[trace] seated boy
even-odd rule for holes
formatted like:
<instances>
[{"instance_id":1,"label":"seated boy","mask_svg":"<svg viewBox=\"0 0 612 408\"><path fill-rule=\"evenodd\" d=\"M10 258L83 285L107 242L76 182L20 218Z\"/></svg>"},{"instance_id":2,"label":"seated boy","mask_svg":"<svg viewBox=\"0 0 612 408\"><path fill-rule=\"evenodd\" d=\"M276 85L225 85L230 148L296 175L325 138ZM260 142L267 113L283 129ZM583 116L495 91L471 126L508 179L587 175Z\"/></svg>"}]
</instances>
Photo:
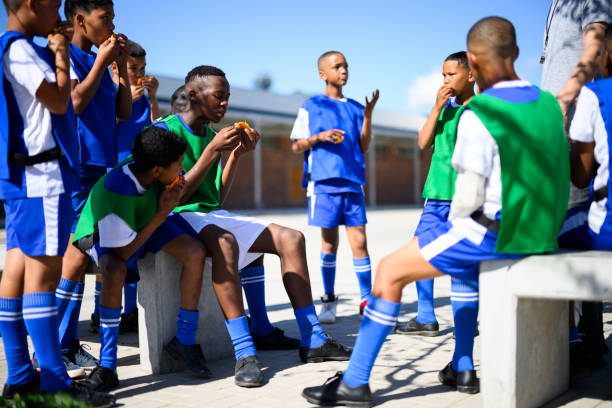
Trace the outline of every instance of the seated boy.
<instances>
[{"instance_id":1,"label":"seated boy","mask_svg":"<svg viewBox=\"0 0 612 408\"><path fill-rule=\"evenodd\" d=\"M304 152L304 177L301 185L308 188L308 224L321 227L322 246L320 259L324 288L319 319L322 323L334 323L336 319L337 297L334 290L338 241L338 226L344 224L353 256L353 263L360 290L360 315L362 313L371 290L371 268L365 232L366 216L363 189L365 182L365 154L369 149L372 133L372 114L379 95L378 89L374 92L370 101L366 98L366 106L344 96L342 90L348 79L348 64L343 54L336 51L329 51L321 55L318 60L319 77L327 84L324 93L307 99L301 107L290 136L294 153Z\"/></svg>"},{"instance_id":2,"label":"seated boy","mask_svg":"<svg viewBox=\"0 0 612 408\"><path fill-rule=\"evenodd\" d=\"M54 291L61 272L61 259L67 244L72 213L70 194L79 188L78 173L79 162L74 113L70 99L70 82L69 43L72 30L66 25L59 25L59 2L35 2L19 0L3 0L8 16L6 31L0 37L0 52L2 56L0 98L0 197L4 202L7 244L17 256L10 261L20 260L4 270L0 284L0 327L8 372L2 395L3 400L30 393L67 391L84 402L96 406L107 406L114 403L114 396L92 392L86 387L70 379L60 353L57 329L57 311ZM28 352L28 332L36 352L40 374L34 370ZM47 47L43 48L32 41L35 36L48 37Z\"/></svg>"},{"instance_id":3,"label":"seated boy","mask_svg":"<svg viewBox=\"0 0 612 408\"><path fill-rule=\"evenodd\" d=\"M433 146L433 153L428 176L424 187L423 196L426 200L424 208L415 232L414 240L425 231L448 219L456 174L451 165L451 160L456 138L456 123L459 118L458 112L461 106L467 104L474 95L474 78L469 68L466 51L450 54L443 63L443 72L444 82L438 91L435 105L419 133L418 143L421 151ZM416 281L418 301L417 316L405 323L398 323L395 333L434 336L439 335L439 325L435 316L433 291L434 279ZM451 302L454 314L466 308L476 312L478 308L478 281L469 283L451 279ZM460 289L469 289L467 292Z\"/></svg>"},{"instance_id":4,"label":"seated boy","mask_svg":"<svg viewBox=\"0 0 612 408\"><path fill-rule=\"evenodd\" d=\"M478 277L479 261L518 258L525 254L550 251L558 247L556 238L565 217L569 186L569 161L561 111L555 97L518 78L514 69L514 62L518 56L514 26L502 17L488 17L479 21L470 29L467 40L469 65L481 91L460 113L452 165L458 171L449 220L421 234L419 238L384 258L379 264L373 289L347 370L322 386L307 388L302 393L309 402L324 405L352 404L356 406L372 406L372 397L368 383L373 364L385 338L394 326L398 315L402 290L405 285L420 279L437 277L446 274L463 279ZM439 374L440 381L462 392L477 393L479 388L472 360L474 320L471 325L461 322L462 316L455 315L456 338L455 353L452 360ZM537 190L533 188L533 179L538 180Z\"/></svg>"},{"instance_id":5,"label":"seated boy","mask_svg":"<svg viewBox=\"0 0 612 408\"><path fill-rule=\"evenodd\" d=\"M300 232L250 217L234 214L220 209L223 198L227 195L236 171L240 156L254 149L260 135L254 129L229 126L216 133L208 124L221 121L226 112L230 93L229 84L222 70L209 66L198 66L186 75L185 91L190 107L185 111L162 119L154 125L166 128L176 133L186 140L188 146L183 164L185 169L185 189L179 206L175 210L177 220L198 235L208 250L212 259L213 273L217 270L237 271L266 252L280 256L283 281L293 307L301 333L300 359L304 362L319 362L327 360L347 360L351 352L336 341L327 337L321 328L313 304L306 261L304 237ZM221 153L228 151L229 155L225 168L221 169L220 163Z\"/></svg>"},{"instance_id":6,"label":"seated boy","mask_svg":"<svg viewBox=\"0 0 612 408\"><path fill-rule=\"evenodd\" d=\"M174 358L183 360L191 371L204 378L210 378L211 374L207 367L200 347L195 341L199 315L198 308L205 257L205 250L201 243L168 220L168 216L178 203L183 185L182 181L178 181L186 146L181 138L169 131L155 127L148 127L137 135L132 148L133 161L127 160L104 176L93 188L77 225L73 243L81 249L88 252L101 270L103 278L100 296L100 338L101 342L100 363L89 376L88 382L94 390L107 390L118 386L116 367L122 289L125 282L137 282L137 259L147 253L162 250L174 256L183 263L180 286L181 290L181 306L177 319L177 334L165 349ZM237 274L220 276L213 274L213 284L223 311L229 322L245 319ZM236 373L237 383L247 375L247 386L261 385L261 374L256 364L255 349L248 334L237 341L230 331L236 348L249 358Z\"/></svg>"}]
</instances>

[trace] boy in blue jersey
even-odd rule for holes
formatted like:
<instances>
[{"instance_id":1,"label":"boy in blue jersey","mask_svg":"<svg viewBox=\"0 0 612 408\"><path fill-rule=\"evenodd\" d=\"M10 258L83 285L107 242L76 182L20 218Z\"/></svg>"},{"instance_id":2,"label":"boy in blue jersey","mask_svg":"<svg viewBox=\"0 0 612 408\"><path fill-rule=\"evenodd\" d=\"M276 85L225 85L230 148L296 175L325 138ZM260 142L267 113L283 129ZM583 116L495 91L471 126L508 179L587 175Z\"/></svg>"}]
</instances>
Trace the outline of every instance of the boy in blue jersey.
<instances>
[{"instance_id":1,"label":"boy in blue jersey","mask_svg":"<svg viewBox=\"0 0 612 408\"><path fill-rule=\"evenodd\" d=\"M77 130L79 141L81 165L79 172L82 189L72 194L72 204L76 215L70 232L74 232L79 216L91 189L95 182L117 163L117 156L115 134L115 125L117 120L129 120L131 113L131 93L127 71L128 48L126 36L113 34L114 26L113 21L114 15L113 2L109 0L65 0L64 9L65 16L74 26L74 34L71 46L71 65L74 69L78 78L72 81L72 98L77 118ZM63 260L61 279L56 292L58 305L60 344L64 355L72 362L88 370L94 369L98 361L80 346L78 339L78 322L84 288L84 275L90 259L73 246L69 245ZM116 62L119 70L120 78L118 88L114 83L108 69L111 62ZM93 45L99 49L97 54L91 51Z\"/></svg>"},{"instance_id":2,"label":"boy in blue jersey","mask_svg":"<svg viewBox=\"0 0 612 408\"><path fill-rule=\"evenodd\" d=\"M373 401L368 382L372 367L386 337L395 326L403 287L414 281L447 275L464 279L477 278L479 263L486 260L519 258L525 254L550 251L557 247L556 237L564 220L569 192L569 160L561 110L554 96L518 78L514 69L514 62L519 55L513 24L501 17L487 17L477 22L469 31L467 41L469 65L481 91L460 113L452 165L458 172L448 220L424 232L415 240L381 260L354 349L347 370L326 382L323 386L306 388L302 394L309 402L321 405L371 406ZM467 393L478 393L479 385L472 359L474 323L468 313L467 322L461 322L465 316L455 314L456 344L453 359L437 376L442 383ZM531 188L534 177L539 181L538 190Z\"/></svg>"},{"instance_id":3,"label":"boy in blue jersey","mask_svg":"<svg viewBox=\"0 0 612 408\"><path fill-rule=\"evenodd\" d=\"M3 398L10 399L15 395L42 391L51 392L67 391L88 403L97 406L112 404L115 397L105 394L94 394L86 387L69 379L61 356L57 333L57 311L54 291L61 269L62 256L65 250L73 214L70 199L71 192L78 189L78 147L74 125L74 113L70 99L70 84L69 43L72 30L66 25L58 26L60 1L35 2L19 0L4 0L8 18L6 30L0 37L2 61L0 72L4 86L0 88L0 197L4 202L6 216L7 248L17 249L24 255L24 275L20 266L6 270L0 283L0 327L8 369L8 375L3 391ZM35 371L29 359L27 333L29 333L37 355L40 374ZM40 47L32 41L34 36L48 37L47 48Z\"/></svg>"},{"instance_id":4,"label":"boy in blue jersey","mask_svg":"<svg viewBox=\"0 0 612 408\"><path fill-rule=\"evenodd\" d=\"M321 299L322 306L319 316L321 323L335 323L336 317L337 297L334 290L338 241L338 225L345 225L353 256L354 269L358 279L360 290L360 313L362 313L371 290L371 269L365 230L366 219L363 189L365 182L365 154L370 146L372 131L372 113L379 96L379 90L373 92L371 101L366 96L366 106L344 96L342 90L348 79L348 65L343 54L336 51L328 51L318 58L319 77L327 84L324 92L307 100L300 109L291 134L292 150L297 153L304 152L304 175L302 186L308 188L308 224L321 227L322 247L320 260L325 294Z\"/></svg>"}]
</instances>

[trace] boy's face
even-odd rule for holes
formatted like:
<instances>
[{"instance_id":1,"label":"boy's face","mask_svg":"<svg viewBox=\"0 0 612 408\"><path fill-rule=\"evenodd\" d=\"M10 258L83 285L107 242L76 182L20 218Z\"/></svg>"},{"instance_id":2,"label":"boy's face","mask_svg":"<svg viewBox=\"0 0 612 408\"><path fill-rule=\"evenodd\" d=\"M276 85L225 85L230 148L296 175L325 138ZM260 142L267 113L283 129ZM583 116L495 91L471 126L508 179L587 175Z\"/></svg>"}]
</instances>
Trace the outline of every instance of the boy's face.
<instances>
[{"instance_id":1,"label":"boy's face","mask_svg":"<svg viewBox=\"0 0 612 408\"><path fill-rule=\"evenodd\" d=\"M183 164L182 164L184 157L183 153L176 161L172 163L167 167L156 166L155 168L158 172L158 179L162 184L167 185L171 184L173 182L183 169Z\"/></svg>"},{"instance_id":2,"label":"boy's face","mask_svg":"<svg viewBox=\"0 0 612 408\"><path fill-rule=\"evenodd\" d=\"M129 57L127 63L128 77L131 85L136 85L139 78L145 76L146 62L146 57Z\"/></svg>"},{"instance_id":3,"label":"boy's face","mask_svg":"<svg viewBox=\"0 0 612 408\"><path fill-rule=\"evenodd\" d=\"M81 31L82 35L97 47L109 38L115 29L113 22L114 16L114 9L112 4L106 4L87 13L80 11L75 15L75 30L77 29Z\"/></svg>"},{"instance_id":4,"label":"boy's face","mask_svg":"<svg viewBox=\"0 0 612 408\"><path fill-rule=\"evenodd\" d=\"M322 68L320 71L320 78L329 84L341 87L347 84L348 76L348 64L345 58L342 54L334 54L327 57L322 63Z\"/></svg>"},{"instance_id":5,"label":"boy's face","mask_svg":"<svg viewBox=\"0 0 612 408\"><path fill-rule=\"evenodd\" d=\"M230 93L229 83L225 77L209 75L203 78L198 78L187 85L186 93L192 105L197 107L201 116L214 123L219 122L224 116L227 110Z\"/></svg>"},{"instance_id":6,"label":"boy's face","mask_svg":"<svg viewBox=\"0 0 612 408\"><path fill-rule=\"evenodd\" d=\"M61 4L61 0L37 0L34 4L34 10L37 17L36 24L36 35L42 36L46 37L60 21L59 10Z\"/></svg>"},{"instance_id":7,"label":"boy's face","mask_svg":"<svg viewBox=\"0 0 612 408\"><path fill-rule=\"evenodd\" d=\"M461 94L466 90L470 88L473 89L474 81L471 71L467 69L457 61L450 60L444 62L443 67L444 84L449 86L452 91L452 96L456 96Z\"/></svg>"}]
</instances>

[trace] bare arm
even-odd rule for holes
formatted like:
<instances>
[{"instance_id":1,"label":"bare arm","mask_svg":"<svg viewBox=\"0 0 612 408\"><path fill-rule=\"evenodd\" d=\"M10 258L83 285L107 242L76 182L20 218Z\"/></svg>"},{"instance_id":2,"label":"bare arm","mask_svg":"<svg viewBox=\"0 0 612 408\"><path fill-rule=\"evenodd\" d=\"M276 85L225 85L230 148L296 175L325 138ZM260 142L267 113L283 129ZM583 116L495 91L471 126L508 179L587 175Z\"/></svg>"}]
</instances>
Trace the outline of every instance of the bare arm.
<instances>
[{"instance_id":1,"label":"bare arm","mask_svg":"<svg viewBox=\"0 0 612 408\"><path fill-rule=\"evenodd\" d=\"M579 188L584 188L588 187L595 172L596 162L595 164L594 152L595 144L594 142L588 143L574 141L571 146L571 180L574 185Z\"/></svg>"},{"instance_id":2,"label":"bare arm","mask_svg":"<svg viewBox=\"0 0 612 408\"><path fill-rule=\"evenodd\" d=\"M69 49L68 47L69 43L65 35L60 33L49 35L48 40L49 49L55 54L55 66L56 82L52 83L43 80L36 92L36 98L51 112L55 114L65 114L67 110L70 100L71 86L69 72L70 72Z\"/></svg>"},{"instance_id":3,"label":"bare arm","mask_svg":"<svg viewBox=\"0 0 612 408\"><path fill-rule=\"evenodd\" d=\"M344 138L344 131L337 129L333 129L326 131L322 132L305 139L300 139L292 141L292 151L295 153L300 153L310 149L317 144L321 142L333 142L339 138Z\"/></svg>"},{"instance_id":4,"label":"bare arm","mask_svg":"<svg viewBox=\"0 0 612 408\"><path fill-rule=\"evenodd\" d=\"M127 60L129 56L129 51L127 45L127 38L121 33L118 38L119 48L119 54L116 60L117 69L118 69L119 85L116 97L116 115L119 120L129 120L131 116L132 106L132 94L127 71Z\"/></svg>"},{"instance_id":5,"label":"bare arm","mask_svg":"<svg viewBox=\"0 0 612 408\"><path fill-rule=\"evenodd\" d=\"M158 79L153 76L147 76L143 81L142 85L148 90L148 95L151 106L151 122L152 122L161 117L161 113L160 113L158 101L156 96L159 85Z\"/></svg>"},{"instance_id":6,"label":"bare arm","mask_svg":"<svg viewBox=\"0 0 612 408\"><path fill-rule=\"evenodd\" d=\"M366 103L364 110L364 118L362 130L360 137L360 146L364 154L368 151L371 142L372 132L372 116L373 110L375 106L379 96L379 91L377 88L372 94L371 100L365 99Z\"/></svg>"},{"instance_id":7,"label":"bare arm","mask_svg":"<svg viewBox=\"0 0 612 408\"><path fill-rule=\"evenodd\" d=\"M231 188L236 172L238 166L239 158L246 153L254 150L260 138L258 132L253 129L244 129L242 135L242 139L239 145L231 152L222 174L221 190L220 193L221 202L223 202L227 196Z\"/></svg>"},{"instance_id":8,"label":"bare arm","mask_svg":"<svg viewBox=\"0 0 612 408\"><path fill-rule=\"evenodd\" d=\"M434 141L435 130L440 114L451 96L451 88L447 85L443 84L438 90L435 103L425 123L419 132L418 139L418 145L421 150L424 150L430 147Z\"/></svg>"}]
</instances>

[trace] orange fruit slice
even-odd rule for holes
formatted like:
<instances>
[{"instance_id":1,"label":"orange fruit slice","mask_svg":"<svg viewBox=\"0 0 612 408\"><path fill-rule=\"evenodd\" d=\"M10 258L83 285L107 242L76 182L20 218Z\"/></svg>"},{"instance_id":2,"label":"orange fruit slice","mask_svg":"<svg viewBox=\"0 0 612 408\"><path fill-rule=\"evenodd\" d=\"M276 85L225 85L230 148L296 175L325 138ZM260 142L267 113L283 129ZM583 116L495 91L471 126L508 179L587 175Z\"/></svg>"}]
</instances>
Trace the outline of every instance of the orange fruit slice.
<instances>
[{"instance_id":1,"label":"orange fruit slice","mask_svg":"<svg viewBox=\"0 0 612 408\"><path fill-rule=\"evenodd\" d=\"M170 185L167 186L168 189L171 189L175 187L179 181L181 177L182 176L178 175L177 176Z\"/></svg>"},{"instance_id":2,"label":"orange fruit slice","mask_svg":"<svg viewBox=\"0 0 612 408\"><path fill-rule=\"evenodd\" d=\"M137 85L141 85L144 79L146 79L146 76L141 76L143 77L138 78L137 83Z\"/></svg>"},{"instance_id":3,"label":"orange fruit slice","mask_svg":"<svg viewBox=\"0 0 612 408\"><path fill-rule=\"evenodd\" d=\"M333 138L333 143L338 144L342 142L344 140L344 136L337 136Z\"/></svg>"},{"instance_id":4,"label":"orange fruit slice","mask_svg":"<svg viewBox=\"0 0 612 408\"><path fill-rule=\"evenodd\" d=\"M239 121L241 122L236 122L234 125L235 128L247 129L251 129L250 125L247 122L243 121Z\"/></svg>"}]
</instances>

